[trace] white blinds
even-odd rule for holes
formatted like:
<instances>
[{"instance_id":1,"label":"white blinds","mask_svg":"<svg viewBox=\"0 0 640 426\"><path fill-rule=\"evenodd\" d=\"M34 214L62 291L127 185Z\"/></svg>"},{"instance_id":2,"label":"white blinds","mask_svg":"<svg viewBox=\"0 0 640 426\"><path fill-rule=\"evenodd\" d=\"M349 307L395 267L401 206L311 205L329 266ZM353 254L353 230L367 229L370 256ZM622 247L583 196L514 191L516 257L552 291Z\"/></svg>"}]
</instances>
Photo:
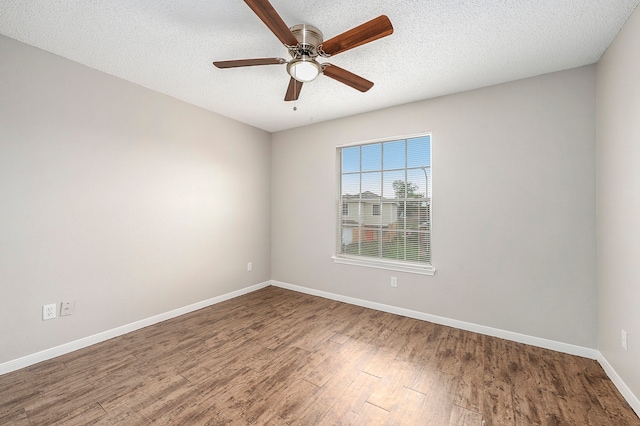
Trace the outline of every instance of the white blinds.
<instances>
[{"instance_id":1,"label":"white blinds","mask_svg":"<svg viewBox=\"0 0 640 426\"><path fill-rule=\"evenodd\" d=\"M426 264L431 264L431 134L422 136L338 148L340 175L339 189L338 255L351 256Z\"/></svg>"}]
</instances>

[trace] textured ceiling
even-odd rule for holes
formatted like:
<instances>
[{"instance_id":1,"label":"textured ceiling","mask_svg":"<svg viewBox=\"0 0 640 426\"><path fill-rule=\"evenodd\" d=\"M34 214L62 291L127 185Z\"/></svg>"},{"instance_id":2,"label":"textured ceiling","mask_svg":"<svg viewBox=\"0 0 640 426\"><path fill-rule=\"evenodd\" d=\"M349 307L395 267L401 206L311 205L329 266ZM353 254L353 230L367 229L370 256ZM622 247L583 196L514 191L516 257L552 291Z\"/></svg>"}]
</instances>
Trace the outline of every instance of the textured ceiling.
<instances>
[{"instance_id":1,"label":"textured ceiling","mask_svg":"<svg viewBox=\"0 0 640 426\"><path fill-rule=\"evenodd\" d=\"M324 76L304 85L300 98L295 104L283 101L289 78L283 65L216 70L211 61L263 57L289 57L285 48L242 0L3 0L0 9L0 33L69 59L268 131L276 131L443 95L593 63L597 62L640 0L405 0L399 3L376 0L330 0L318 1L270 0L287 25L305 23L318 27L327 39L385 13L395 27L392 35L319 62L329 61L376 83L369 92L362 93Z\"/></svg>"}]
</instances>

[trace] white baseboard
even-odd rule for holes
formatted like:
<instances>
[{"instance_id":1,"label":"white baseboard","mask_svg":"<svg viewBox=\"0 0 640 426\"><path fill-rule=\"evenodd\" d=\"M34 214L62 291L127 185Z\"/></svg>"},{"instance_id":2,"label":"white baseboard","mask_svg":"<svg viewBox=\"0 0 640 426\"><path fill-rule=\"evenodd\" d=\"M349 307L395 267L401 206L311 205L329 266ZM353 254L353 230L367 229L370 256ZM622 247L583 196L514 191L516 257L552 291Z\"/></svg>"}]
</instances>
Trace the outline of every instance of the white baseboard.
<instances>
[{"instance_id":1,"label":"white baseboard","mask_svg":"<svg viewBox=\"0 0 640 426\"><path fill-rule=\"evenodd\" d=\"M598 361L604 370L607 375L611 380L629 404L638 416L640 417L640 400L628 387L618 374L601 353L599 353Z\"/></svg>"},{"instance_id":2,"label":"white baseboard","mask_svg":"<svg viewBox=\"0 0 640 426\"><path fill-rule=\"evenodd\" d=\"M122 326L64 344L0 364L0 375L4 374L78 350L139 329L155 324L228 300L269 286L272 282L268 281L196 303Z\"/></svg>"},{"instance_id":3,"label":"white baseboard","mask_svg":"<svg viewBox=\"0 0 640 426\"><path fill-rule=\"evenodd\" d=\"M574 355L592 359L598 359L599 355L598 350L555 341L526 335L448 318L383 304L304 287L272 280L272 285L283 288L295 291L355 305L434 323L491 336Z\"/></svg>"}]
</instances>

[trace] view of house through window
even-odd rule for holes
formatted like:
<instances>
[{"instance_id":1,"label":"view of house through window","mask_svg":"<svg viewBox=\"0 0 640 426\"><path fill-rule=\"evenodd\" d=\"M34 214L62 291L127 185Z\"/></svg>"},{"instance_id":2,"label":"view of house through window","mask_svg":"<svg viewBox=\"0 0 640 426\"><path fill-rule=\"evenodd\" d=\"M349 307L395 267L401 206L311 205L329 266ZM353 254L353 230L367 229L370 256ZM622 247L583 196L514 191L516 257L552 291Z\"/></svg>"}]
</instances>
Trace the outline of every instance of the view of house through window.
<instances>
[{"instance_id":1,"label":"view of house through window","mask_svg":"<svg viewBox=\"0 0 640 426\"><path fill-rule=\"evenodd\" d=\"M339 192L340 205L339 212L338 257L358 257L425 264L431 264L431 134L415 137L338 148L340 173Z\"/></svg>"}]
</instances>

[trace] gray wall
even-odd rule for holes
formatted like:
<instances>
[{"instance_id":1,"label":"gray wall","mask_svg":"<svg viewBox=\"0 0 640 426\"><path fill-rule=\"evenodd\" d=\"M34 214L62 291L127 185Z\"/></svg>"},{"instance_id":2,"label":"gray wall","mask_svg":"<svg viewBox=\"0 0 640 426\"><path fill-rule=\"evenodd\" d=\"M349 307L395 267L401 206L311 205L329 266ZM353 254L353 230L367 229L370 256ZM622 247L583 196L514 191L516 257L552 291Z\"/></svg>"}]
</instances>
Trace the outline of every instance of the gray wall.
<instances>
[{"instance_id":1,"label":"gray wall","mask_svg":"<svg viewBox=\"0 0 640 426\"><path fill-rule=\"evenodd\" d=\"M0 36L0 302L0 363L266 281L270 279L270 134ZM42 322L42 304L76 300L75 315ZM253 261L253 272L246 272L246 262Z\"/></svg>"},{"instance_id":2,"label":"gray wall","mask_svg":"<svg viewBox=\"0 0 640 426\"><path fill-rule=\"evenodd\" d=\"M596 218L595 69L594 65L570 70L282 132L272 135L272 278L277 281L514 332L590 348L597 348ZM431 277L333 263L336 220L336 145L418 133L432 131L433 171L433 261L437 274ZM398 288L390 288L391 275L398 277Z\"/></svg>"},{"instance_id":3,"label":"gray wall","mask_svg":"<svg viewBox=\"0 0 640 426\"><path fill-rule=\"evenodd\" d=\"M595 65L286 131L272 135L0 36L0 227L0 300L9 301L0 312L0 363L265 281L269 279L590 348L597 348L595 154ZM434 259L437 272L434 277L333 264L336 202L335 148L338 144L433 131ZM75 315L44 322L40 318L42 304L76 299ZM398 289L389 287L390 275L398 276ZM246 261L253 261L253 272L246 272Z\"/></svg>"},{"instance_id":4,"label":"gray wall","mask_svg":"<svg viewBox=\"0 0 640 426\"><path fill-rule=\"evenodd\" d=\"M598 122L598 175L597 184L598 206L598 240L599 350L634 394L640 396L640 274L639 264L640 256L640 8L632 15L598 64L597 94ZM629 351L623 351L621 344L621 329L629 333Z\"/></svg>"}]
</instances>

